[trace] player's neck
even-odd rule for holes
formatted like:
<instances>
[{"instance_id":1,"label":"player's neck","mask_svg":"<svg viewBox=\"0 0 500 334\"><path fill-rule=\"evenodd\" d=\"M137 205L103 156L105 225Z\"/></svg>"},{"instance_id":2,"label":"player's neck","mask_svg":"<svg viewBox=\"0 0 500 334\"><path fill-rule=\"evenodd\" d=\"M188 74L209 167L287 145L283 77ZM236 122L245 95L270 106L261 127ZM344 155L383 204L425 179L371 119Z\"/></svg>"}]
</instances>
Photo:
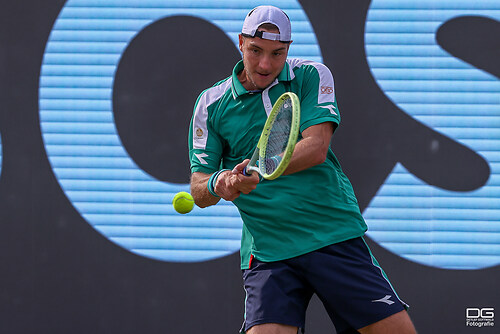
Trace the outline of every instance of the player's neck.
<instances>
[{"instance_id":1,"label":"player's neck","mask_svg":"<svg viewBox=\"0 0 500 334\"><path fill-rule=\"evenodd\" d=\"M237 74L237 77L240 82L245 89L250 92L259 92L263 90L261 89L259 89L248 77L244 68L242 71Z\"/></svg>"}]
</instances>

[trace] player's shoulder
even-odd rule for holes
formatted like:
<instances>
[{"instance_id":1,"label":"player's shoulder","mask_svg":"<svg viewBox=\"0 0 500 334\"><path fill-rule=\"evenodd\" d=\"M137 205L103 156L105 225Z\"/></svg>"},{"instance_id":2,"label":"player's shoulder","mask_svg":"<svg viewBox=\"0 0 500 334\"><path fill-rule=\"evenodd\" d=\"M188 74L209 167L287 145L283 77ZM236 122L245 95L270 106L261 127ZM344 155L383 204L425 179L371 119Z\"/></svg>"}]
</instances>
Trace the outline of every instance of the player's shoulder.
<instances>
[{"instance_id":1,"label":"player's shoulder","mask_svg":"<svg viewBox=\"0 0 500 334\"><path fill-rule=\"evenodd\" d=\"M231 94L232 82L232 76L222 80L216 83L211 87L208 88L201 92L197 100L196 104L197 108L206 108L216 102L220 99L227 94Z\"/></svg>"},{"instance_id":2,"label":"player's shoulder","mask_svg":"<svg viewBox=\"0 0 500 334\"><path fill-rule=\"evenodd\" d=\"M207 95L212 95L220 93L224 93L231 89L232 85L232 77L230 76L226 78L217 82L212 86L204 90L200 95L200 96Z\"/></svg>"},{"instance_id":3,"label":"player's shoulder","mask_svg":"<svg viewBox=\"0 0 500 334\"><path fill-rule=\"evenodd\" d=\"M306 67L321 68L328 69L328 67L324 64L323 63L311 60L299 58L289 58L288 57L287 62L291 69L306 68Z\"/></svg>"},{"instance_id":4,"label":"player's shoulder","mask_svg":"<svg viewBox=\"0 0 500 334\"><path fill-rule=\"evenodd\" d=\"M306 75L316 73L322 76L326 75L331 76L331 72L329 68L324 64L316 61L304 59L296 58L291 58L286 59L291 71L293 71L296 75L301 74Z\"/></svg>"}]
</instances>

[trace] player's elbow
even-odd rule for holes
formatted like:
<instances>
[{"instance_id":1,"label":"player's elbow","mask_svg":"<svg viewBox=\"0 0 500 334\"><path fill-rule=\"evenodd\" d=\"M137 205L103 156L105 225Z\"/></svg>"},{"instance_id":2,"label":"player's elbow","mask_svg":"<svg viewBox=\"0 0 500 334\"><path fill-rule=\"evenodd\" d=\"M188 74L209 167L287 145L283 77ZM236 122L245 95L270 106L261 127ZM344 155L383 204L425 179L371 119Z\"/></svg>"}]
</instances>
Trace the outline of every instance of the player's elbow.
<instances>
[{"instance_id":1,"label":"player's elbow","mask_svg":"<svg viewBox=\"0 0 500 334\"><path fill-rule=\"evenodd\" d=\"M204 208L217 204L220 198L217 198L210 195L200 196L202 195L197 195L196 193L192 193L193 198L196 205L201 208Z\"/></svg>"},{"instance_id":2,"label":"player's elbow","mask_svg":"<svg viewBox=\"0 0 500 334\"><path fill-rule=\"evenodd\" d=\"M201 208L205 208L211 205L206 201L204 201L202 197L192 193L193 198L196 205L197 206Z\"/></svg>"},{"instance_id":3,"label":"player's elbow","mask_svg":"<svg viewBox=\"0 0 500 334\"><path fill-rule=\"evenodd\" d=\"M198 207L202 208L206 208L212 205L213 205L213 204L200 201L196 201L195 199L195 203Z\"/></svg>"}]
</instances>

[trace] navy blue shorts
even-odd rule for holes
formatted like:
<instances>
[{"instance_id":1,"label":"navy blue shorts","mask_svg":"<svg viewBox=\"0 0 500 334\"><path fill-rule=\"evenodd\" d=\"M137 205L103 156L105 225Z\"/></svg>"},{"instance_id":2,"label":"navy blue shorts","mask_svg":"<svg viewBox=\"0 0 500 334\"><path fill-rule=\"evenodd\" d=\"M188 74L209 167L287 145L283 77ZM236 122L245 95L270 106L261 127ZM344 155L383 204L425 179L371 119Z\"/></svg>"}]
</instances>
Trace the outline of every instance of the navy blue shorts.
<instances>
[{"instance_id":1,"label":"navy blue shorts","mask_svg":"<svg viewBox=\"0 0 500 334\"><path fill-rule=\"evenodd\" d=\"M373 256L362 237L331 245L297 257L277 262L261 262L254 258L249 269L243 271L244 286L246 294L245 307L245 319L241 333L258 324L277 323L304 328L306 309L313 294L316 293L327 311L338 333L356 332L355 329L359 329L406 309L407 305L399 299L383 271Z\"/></svg>"}]
</instances>

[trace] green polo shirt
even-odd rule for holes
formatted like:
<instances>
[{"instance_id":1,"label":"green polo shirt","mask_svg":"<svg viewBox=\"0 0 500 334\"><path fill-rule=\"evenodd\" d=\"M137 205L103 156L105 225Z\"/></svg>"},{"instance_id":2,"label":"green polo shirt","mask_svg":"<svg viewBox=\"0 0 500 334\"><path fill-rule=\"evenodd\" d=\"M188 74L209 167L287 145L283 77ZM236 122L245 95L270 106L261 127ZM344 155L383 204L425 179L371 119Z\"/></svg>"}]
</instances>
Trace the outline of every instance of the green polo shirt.
<instances>
[{"instance_id":1,"label":"green polo shirt","mask_svg":"<svg viewBox=\"0 0 500 334\"><path fill-rule=\"evenodd\" d=\"M283 176L271 181L265 179L248 195L241 194L234 202L240 213L243 221L241 248L241 269L248 268L251 256L265 262L277 261L301 255L328 245L363 235L367 228L361 215L353 189L331 149L329 149L326 162L300 172ZM192 172L212 173L222 168L232 169L235 165L252 155L267 117L275 101L287 90L297 94L301 103L301 132L310 126L332 121L337 126L341 120L335 98L333 77L327 67L319 63L298 59L288 59L283 69L275 81L263 91L253 92L246 91L236 76L243 68L242 60L236 65L231 76L202 92L196 102L189 132L189 154Z\"/></svg>"}]
</instances>

